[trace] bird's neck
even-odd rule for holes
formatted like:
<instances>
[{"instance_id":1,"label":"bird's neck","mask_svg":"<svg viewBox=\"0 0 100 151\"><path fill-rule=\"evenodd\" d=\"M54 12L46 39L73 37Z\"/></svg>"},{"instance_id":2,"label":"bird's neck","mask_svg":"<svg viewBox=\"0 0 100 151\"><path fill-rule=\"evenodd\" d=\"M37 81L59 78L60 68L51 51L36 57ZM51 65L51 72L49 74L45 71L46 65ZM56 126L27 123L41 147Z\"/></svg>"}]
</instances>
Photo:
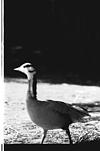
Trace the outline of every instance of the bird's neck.
<instances>
[{"instance_id":1,"label":"bird's neck","mask_svg":"<svg viewBox=\"0 0 100 151\"><path fill-rule=\"evenodd\" d=\"M37 82L36 73L35 76L34 74L32 78L28 80L28 91L29 95L35 99L37 98L36 94L37 96L37 90L36 92L37 88L36 85L37 87Z\"/></svg>"}]
</instances>

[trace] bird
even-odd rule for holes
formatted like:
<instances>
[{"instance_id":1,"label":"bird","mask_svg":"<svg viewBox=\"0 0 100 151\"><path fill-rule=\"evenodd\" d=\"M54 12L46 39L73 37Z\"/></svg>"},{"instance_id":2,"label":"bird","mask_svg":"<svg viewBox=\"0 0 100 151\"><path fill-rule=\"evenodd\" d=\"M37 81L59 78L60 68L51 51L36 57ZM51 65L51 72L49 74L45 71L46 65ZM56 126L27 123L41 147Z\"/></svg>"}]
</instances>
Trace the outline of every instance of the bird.
<instances>
[{"instance_id":1,"label":"bird","mask_svg":"<svg viewBox=\"0 0 100 151\"><path fill-rule=\"evenodd\" d=\"M68 134L70 144L74 144L73 143L69 129L69 125L81 119L85 116L90 116L90 115L87 110L84 109L68 103L66 103L62 101L49 100L45 100L45 101L37 99L37 72L35 68L33 67L32 63L25 63L20 66L16 68L14 68L15 71L19 71L23 73L27 76L28 82L28 86L26 98L26 103L27 109L29 116L33 123L40 127L44 130L44 134L42 138L41 144L43 144L44 141L46 137L48 130L61 129L65 131L66 131L67 136Z\"/></svg>"}]
</instances>

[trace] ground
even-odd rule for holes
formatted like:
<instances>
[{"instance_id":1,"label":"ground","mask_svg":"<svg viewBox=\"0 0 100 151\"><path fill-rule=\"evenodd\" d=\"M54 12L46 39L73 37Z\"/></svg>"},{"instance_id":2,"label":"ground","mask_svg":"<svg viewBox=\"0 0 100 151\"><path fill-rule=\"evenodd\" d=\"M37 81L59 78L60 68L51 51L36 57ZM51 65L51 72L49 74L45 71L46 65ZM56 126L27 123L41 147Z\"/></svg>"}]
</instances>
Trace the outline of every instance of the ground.
<instances>
[{"instance_id":1,"label":"ground","mask_svg":"<svg viewBox=\"0 0 100 151\"><path fill-rule=\"evenodd\" d=\"M37 94L38 99L43 100L49 99L61 101L72 104L77 104L82 106L86 108L89 112L91 116L86 118L82 121L80 121L76 123L71 124L69 128L70 130L72 139L74 144L77 143L84 141L100 140L100 87L94 86L89 86L73 85L64 83L62 84L56 84L44 83L40 80L37 85ZM4 143L7 144L40 144L43 136L43 130L32 122L29 117L26 108L26 104L25 100L27 89L27 80L23 79L19 79L7 78L5 80L5 94L4 107L5 111L4 128ZM49 130L46 138L44 142L44 144L69 144L69 140L64 130L59 129L55 130Z\"/></svg>"}]
</instances>

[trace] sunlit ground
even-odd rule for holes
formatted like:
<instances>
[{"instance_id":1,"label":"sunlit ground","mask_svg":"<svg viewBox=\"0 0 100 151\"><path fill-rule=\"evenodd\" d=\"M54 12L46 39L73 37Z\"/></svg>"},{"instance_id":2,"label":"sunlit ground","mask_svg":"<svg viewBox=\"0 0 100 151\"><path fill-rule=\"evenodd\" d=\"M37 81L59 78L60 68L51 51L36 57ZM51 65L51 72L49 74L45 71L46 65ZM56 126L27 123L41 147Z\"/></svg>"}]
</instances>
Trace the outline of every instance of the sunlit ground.
<instances>
[{"instance_id":1,"label":"sunlit ground","mask_svg":"<svg viewBox=\"0 0 100 151\"><path fill-rule=\"evenodd\" d=\"M38 82L37 87L37 95L38 99L43 100L49 99L61 101L72 104L72 103L81 105L85 107L90 113L91 117L87 118L83 121L71 124L70 127L71 136L74 143L85 141L100 140L100 87L92 86L88 86L70 85L65 83L61 84L52 84L48 83ZM5 79L5 98L4 102L5 112L4 133L4 143L7 144L36 144L41 143L42 138L43 136L43 132L42 128L39 127L34 124L30 119L27 113L25 101L27 89L27 80L23 79L12 79L8 78L10 79ZM44 144L69 144L69 140L67 135L66 134L63 130L59 129L59 130L49 130L46 138L44 142Z\"/></svg>"}]
</instances>

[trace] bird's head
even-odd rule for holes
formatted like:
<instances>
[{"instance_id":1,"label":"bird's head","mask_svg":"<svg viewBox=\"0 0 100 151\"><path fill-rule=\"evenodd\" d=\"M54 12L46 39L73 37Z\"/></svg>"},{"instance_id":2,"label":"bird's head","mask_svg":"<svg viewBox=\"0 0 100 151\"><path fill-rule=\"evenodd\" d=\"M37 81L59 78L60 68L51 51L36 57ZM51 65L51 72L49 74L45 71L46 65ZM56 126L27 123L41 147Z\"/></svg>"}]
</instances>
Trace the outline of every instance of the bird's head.
<instances>
[{"instance_id":1,"label":"bird's head","mask_svg":"<svg viewBox=\"0 0 100 151\"><path fill-rule=\"evenodd\" d=\"M34 74L36 74L36 70L34 68L31 63L25 63L23 64L17 68L16 68L13 70L19 71L27 75L28 80L31 80L29 79L33 78Z\"/></svg>"}]
</instances>

